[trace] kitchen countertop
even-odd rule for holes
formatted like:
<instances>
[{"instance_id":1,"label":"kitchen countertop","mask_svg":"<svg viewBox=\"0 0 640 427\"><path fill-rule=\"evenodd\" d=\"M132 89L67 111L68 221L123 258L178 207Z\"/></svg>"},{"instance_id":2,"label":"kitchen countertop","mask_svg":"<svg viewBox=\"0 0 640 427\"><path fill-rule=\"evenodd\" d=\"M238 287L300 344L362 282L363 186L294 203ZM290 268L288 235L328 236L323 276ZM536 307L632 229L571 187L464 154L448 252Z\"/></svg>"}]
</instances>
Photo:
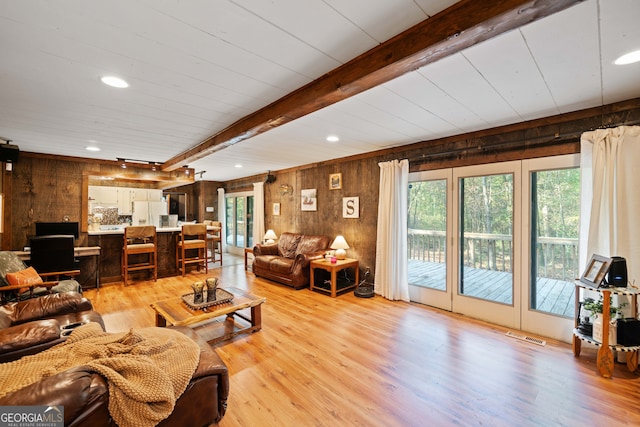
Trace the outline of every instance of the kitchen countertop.
<instances>
[{"instance_id":1,"label":"kitchen countertop","mask_svg":"<svg viewBox=\"0 0 640 427\"><path fill-rule=\"evenodd\" d=\"M114 225L112 229L107 229L91 231L87 231L89 236L110 235L124 235L124 227L120 228ZM181 232L181 227L165 227L161 228L156 228L156 233L171 232ZM208 226L206 230L217 230L220 228L216 227Z\"/></svg>"}]
</instances>

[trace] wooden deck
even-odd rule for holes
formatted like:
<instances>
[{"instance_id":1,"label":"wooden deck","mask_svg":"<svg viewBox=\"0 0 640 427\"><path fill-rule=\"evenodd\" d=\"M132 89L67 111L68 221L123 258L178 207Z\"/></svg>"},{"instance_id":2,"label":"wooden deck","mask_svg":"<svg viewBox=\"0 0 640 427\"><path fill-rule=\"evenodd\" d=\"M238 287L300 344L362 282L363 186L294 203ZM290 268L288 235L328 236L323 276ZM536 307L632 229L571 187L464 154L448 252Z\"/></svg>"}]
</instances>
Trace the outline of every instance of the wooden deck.
<instances>
[{"instance_id":1,"label":"wooden deck","mask_svg":"<svg viewBox=\"0 0 640 427\"><path fill-rule=\"evenodd\" d=\"M512 300L511 290L512 282L510 273L464 267L465 285L464 291L465 295L491 300L502 303L511 304ZM573 282L569 282L545 278L539 278L537 282L537 310L565 317L574 317L574 306L575 286ZM416 286L422 286L444 291L446 281L445 264L410 259L408 265L409 284Z\"/></svg>"}]
</instances>

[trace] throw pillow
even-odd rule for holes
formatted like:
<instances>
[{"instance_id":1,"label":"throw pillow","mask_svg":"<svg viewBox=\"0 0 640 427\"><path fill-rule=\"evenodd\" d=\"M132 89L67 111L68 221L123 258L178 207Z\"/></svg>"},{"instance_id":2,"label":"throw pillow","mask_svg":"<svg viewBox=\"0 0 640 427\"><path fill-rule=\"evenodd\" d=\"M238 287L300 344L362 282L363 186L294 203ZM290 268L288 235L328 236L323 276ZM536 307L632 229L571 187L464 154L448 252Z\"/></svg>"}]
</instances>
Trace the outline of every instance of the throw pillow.
<instances>
[{"instance_id":1,"label":"throw pillow","mask_svg":"<svg viewBox=\"0 0 640 427\"><path fill-rule=\"evenodd\" d=\"M16 253L12 251L0 251L0 286L5 286L10 285L6 279L6 274L10 272L14 272L22 270L26 268L26 266L20 259Z\"/></svg>"},{"instance_id":2,"label":"throw pillow","mask_svg":"<svg viewBox=\"0 0 640 427\"><path fill-rule=\"evenodd\" d=\"M28 287L34 285L39 284L44 282L33 267L29 267L23 270L11 273L6 273L6 278L10 285L16 285Z\"/></svg>"}]
</instances>

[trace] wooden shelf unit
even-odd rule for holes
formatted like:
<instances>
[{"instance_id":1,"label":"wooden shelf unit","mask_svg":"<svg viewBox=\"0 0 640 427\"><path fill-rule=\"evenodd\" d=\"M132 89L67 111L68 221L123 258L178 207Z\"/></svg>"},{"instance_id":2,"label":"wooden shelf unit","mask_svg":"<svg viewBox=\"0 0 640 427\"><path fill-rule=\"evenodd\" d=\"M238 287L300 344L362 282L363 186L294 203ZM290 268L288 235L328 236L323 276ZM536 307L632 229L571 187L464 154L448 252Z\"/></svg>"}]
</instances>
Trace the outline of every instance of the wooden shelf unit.
<instances>
[{"instance_id":1,"label":"wooden shelf unit","mask_svg":"<svg viewBox=\"0 0 640 427\"><path fill-rule=\"evenodd\" d=\"M628 295L632 296L632 317L637 318L637 297L640 293L640 289L633 288L609 287L595 287L576 280L575 283L576 288L575 297L575 327L573 332L572 347L575 358L580 355L582 341L598 346L596 365L599 373L605 378L609 378L613 375L614 363L613 351L627 352L627 367L632 372L636 371L638 367L638 353L640 350L640 346L609 345L610 299L611 295ZM577 328L579 324L581 295L580 289L584 289L601 293L603 298L602 329L602 343L595 341L592 336L588 336L580 332Z\"/></svg>"}]
</instances>

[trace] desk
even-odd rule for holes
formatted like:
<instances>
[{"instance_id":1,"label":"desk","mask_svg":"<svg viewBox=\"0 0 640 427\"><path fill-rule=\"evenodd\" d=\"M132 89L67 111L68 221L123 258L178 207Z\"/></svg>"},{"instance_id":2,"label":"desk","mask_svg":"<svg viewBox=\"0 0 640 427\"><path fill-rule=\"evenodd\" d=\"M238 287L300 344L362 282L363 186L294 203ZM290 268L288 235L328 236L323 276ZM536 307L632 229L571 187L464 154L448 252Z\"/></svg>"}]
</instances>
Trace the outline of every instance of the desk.
<instances>
[{"instance_id":1,"label":"desk","mask_svg":"<svg viewBox=\"0 0 640 427\"><path fill-rule=\"evenodd\" d=\"M96 278L95 280L96 286L99 290L100 279L99 281L100 264L100 260L101 246L90 246L86 247L74 247L74 257L96 257L97 262L96 267ZM30 251L14 251L23 262L27 262L30 261Z\"/></svg>"},{"instance_id":2,"label":"desk","mask_svg":"<svg viewBox=\"0 0 640 427\"><path fill-rule=\"evenodd\" d=\"M312 260L310 263L310 289L330 293L331 297L336 297L338 291L342 292L343 291L355 288L359 281L359 260L347 258L343 260L337 260L335 264L324 259L318 260ZM355 281L354 283L339 289L337 289L337 272L347 268L354 268L355 272ZM315 286L315 276L314 271L316 268L331 272L330 288L329 290Z\"/></svg>"}]
</instances>

